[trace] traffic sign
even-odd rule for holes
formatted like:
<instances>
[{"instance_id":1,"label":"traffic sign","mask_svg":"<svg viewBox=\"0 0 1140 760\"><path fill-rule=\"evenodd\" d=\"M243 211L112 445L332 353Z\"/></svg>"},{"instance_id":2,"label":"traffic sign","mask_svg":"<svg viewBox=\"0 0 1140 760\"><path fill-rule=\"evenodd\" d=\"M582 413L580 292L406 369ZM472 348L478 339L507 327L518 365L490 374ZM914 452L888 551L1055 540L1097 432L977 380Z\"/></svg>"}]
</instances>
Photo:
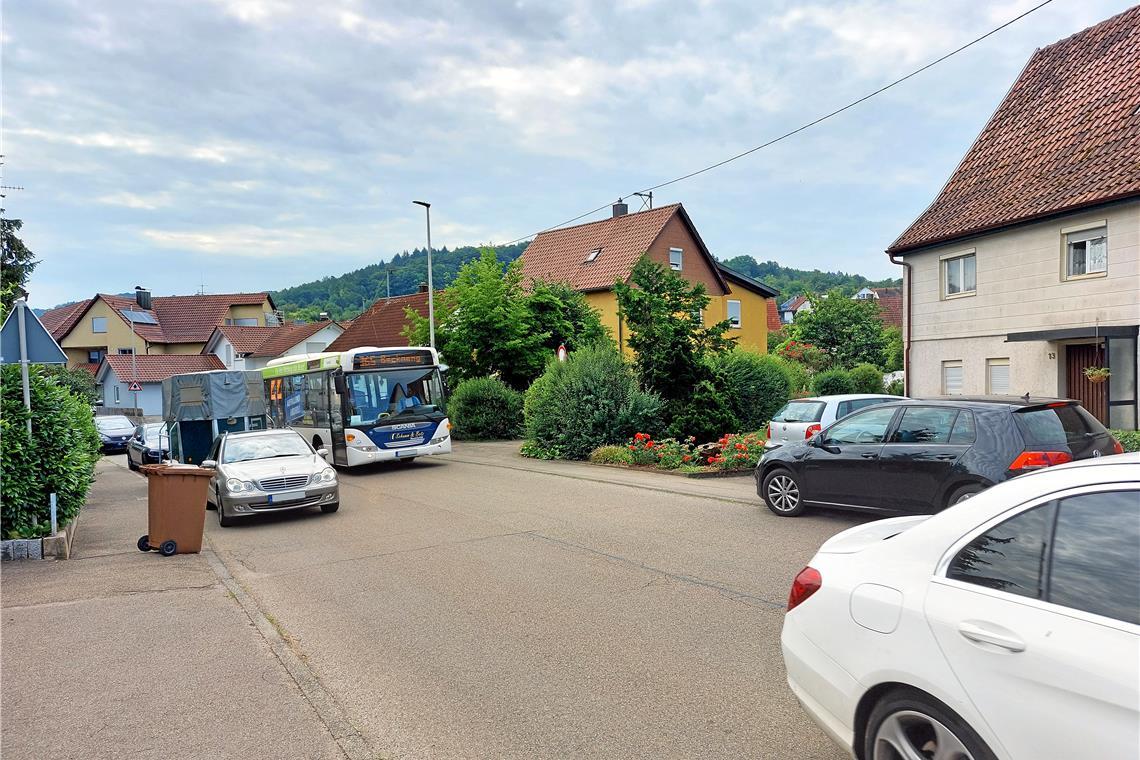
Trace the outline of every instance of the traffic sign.
<instances>
[{"instance_id":1,"label":"traffic sign","mask_svg":"<svg viewBox=\"0 0 1140 760\"><path fill-rule=\"evenodd\" d=\"M0 331L0 361L4 364L16 364L23 360L33 364L66 364L67 360L66 354L33 312L20 299L7 316ZM26 356L21 356L21 332L25 333L26 349Z\"/></svg>"},{"instance_id":2,"label":"traffic sign","mask_svg":"<svg viewBox=\"0 0 1140 760\"><path fill-rule=\"evenodd\" d=\"M128 387L128 392L139 392L143 390L143 389L140 383L136 381L132 381Z\"/></svg>"}]
</instances>

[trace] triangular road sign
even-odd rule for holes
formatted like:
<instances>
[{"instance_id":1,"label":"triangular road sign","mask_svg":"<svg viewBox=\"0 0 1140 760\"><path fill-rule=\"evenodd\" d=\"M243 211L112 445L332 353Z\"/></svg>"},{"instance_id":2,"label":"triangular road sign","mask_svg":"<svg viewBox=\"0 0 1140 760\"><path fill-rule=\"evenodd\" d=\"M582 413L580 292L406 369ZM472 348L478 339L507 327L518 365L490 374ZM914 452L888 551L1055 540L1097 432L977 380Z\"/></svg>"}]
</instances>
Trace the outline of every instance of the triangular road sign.
<instances>
[{"instance_id":1,"label":"triangular road sign","mask_svg":"<svg viewBox=\"0 0 1140 760\"><path fill-rule=\"evenodd\" d=\"M143 389L140 383L136 381L132 381L128 387L128 392L139 392L143 390Z\"/></svg>"},{"instance_id":2,"label":"triangular road sign","mask_svg":"<svg viewBox=\"0 0 1140 760\"><path fill-rule=\"evenodd\" d=\"M19 312L23 312L24 331L26 335L27 359L31 364L66 364L67 360L66 354L33 312L21 301L17 301L12 310L7 316L0 331L0 364L16 364L21 362Z\"/></svg>"}]
</instances>

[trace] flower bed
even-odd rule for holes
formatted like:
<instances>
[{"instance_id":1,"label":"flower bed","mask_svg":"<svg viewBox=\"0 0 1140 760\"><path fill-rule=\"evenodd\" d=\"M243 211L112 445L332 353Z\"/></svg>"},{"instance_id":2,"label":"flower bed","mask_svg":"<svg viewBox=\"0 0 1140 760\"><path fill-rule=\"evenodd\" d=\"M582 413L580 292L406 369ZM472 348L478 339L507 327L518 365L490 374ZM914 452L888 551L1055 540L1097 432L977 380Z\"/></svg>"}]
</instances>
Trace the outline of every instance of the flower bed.
<instances>
[{"instance_id":1,"label":"flower bed","mask_svg":"<svg viewBox=\"0 0 1140 760\"><path fill-rule=\"evenodd\" d=\"M717 442L698 446L694 437L681 441L671 438L656 440L648 433L637 433L625 446L602 446L590 454L589 461L598 464L614 465L632 468L665 471L692 477L749 474L754 470L763 452L763 439L756 433L724 435Z\"/></svg>"}]
</instances>

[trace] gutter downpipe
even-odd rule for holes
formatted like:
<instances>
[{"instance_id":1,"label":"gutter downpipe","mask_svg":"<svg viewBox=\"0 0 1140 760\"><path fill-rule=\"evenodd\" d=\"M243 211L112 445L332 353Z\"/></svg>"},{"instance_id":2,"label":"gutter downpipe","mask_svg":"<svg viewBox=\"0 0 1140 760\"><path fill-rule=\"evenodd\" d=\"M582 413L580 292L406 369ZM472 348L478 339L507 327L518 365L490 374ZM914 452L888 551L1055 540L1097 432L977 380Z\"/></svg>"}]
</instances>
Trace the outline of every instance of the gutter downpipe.
<instances>
[{"instance_id":1,"label":"gutter downpipe","mask_svg":"<svg viewBox=\"0 0 1140 760\"><path fill-rule=\"evenodd\" d=\"M911 331L912 323L912 265L904 260L896 260L896 254L888 252L889 261L904 268L904 283L905 287L904 304L904 355L903 359L904 385L904 396L910 396L911 377L910 370Z\"/></svg>"}]
</instances>

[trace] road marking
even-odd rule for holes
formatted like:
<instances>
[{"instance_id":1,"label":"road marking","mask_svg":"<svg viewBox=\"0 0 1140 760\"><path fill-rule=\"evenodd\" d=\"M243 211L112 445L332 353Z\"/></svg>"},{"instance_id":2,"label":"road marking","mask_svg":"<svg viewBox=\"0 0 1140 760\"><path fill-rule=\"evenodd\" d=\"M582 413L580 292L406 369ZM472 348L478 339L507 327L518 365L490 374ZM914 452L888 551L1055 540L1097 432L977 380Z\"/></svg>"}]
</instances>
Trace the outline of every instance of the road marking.
<instances>
[{"instance_id":1,"label":"road marking","mask_svg":"<svg viewBox=\"0 0 1140 760\"><path fill-rule=\"evenodd\" d=\"M352 724L344 710L303 659L291 646L278 627L269 619L249 592L234 578L225 562L210 544L210 548L203 548L202 552L211 568L244 611L299 689L303 696L334 739L348 760L375 760L381 756Z\"/></svg>"}]
</instances>

